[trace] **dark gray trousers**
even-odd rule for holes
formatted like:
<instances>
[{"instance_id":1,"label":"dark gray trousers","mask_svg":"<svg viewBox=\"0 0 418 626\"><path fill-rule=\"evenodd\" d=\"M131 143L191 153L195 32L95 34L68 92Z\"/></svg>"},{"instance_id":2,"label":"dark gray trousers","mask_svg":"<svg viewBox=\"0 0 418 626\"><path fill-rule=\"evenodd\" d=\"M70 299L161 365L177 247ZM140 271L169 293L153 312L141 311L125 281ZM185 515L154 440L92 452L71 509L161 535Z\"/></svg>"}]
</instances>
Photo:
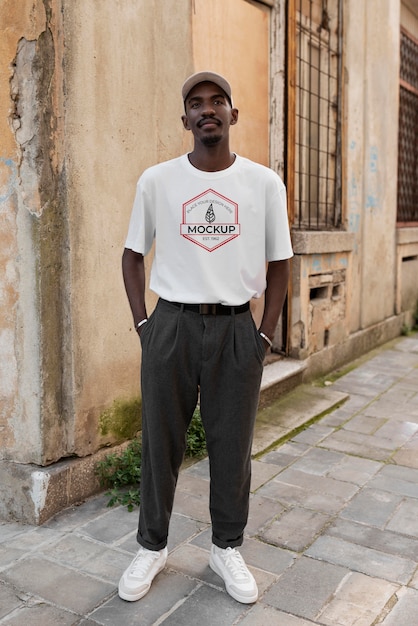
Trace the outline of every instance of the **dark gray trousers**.
<instances>
[{"instance_id":1,"label":"dark gray trousers","mask_svg":"<svg viewBox=\"0 0 418 626\"><path fill-rule=\"evenodd\" d=\"M160 299L156 308L141 332L142 354L141 380L142 390L142 454L141 499L137 541L147 549L159 550L165 547L179 469L183 459L186 443L186 432L197 403L199 391L201 416L205 430L210 466L210 508L213 542L220 548L241 546L248 516L251 470L251 446L265 352L264 342L258 333L250 311L229 315L201 315Z\"/></svg>"}]
</instances>

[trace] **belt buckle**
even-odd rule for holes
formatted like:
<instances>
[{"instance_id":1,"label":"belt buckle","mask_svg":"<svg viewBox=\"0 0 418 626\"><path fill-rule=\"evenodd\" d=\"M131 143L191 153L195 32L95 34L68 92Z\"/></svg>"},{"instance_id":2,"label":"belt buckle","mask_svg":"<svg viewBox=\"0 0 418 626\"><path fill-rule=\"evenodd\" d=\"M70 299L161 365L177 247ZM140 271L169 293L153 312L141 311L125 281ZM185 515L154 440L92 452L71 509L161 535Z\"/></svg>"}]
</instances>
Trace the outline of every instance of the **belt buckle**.
<instances>
[{"instance_id":1,"label":"belt buckle","mask_svg":"<svg viewBox=\"0 0 418 626\"><path fill-rule=\"evenodd\" d=\"M216 315L217 311L217 305L215 304L200 304L199 307L199 314L202 315Z\"/></svg>"}]
</instances>

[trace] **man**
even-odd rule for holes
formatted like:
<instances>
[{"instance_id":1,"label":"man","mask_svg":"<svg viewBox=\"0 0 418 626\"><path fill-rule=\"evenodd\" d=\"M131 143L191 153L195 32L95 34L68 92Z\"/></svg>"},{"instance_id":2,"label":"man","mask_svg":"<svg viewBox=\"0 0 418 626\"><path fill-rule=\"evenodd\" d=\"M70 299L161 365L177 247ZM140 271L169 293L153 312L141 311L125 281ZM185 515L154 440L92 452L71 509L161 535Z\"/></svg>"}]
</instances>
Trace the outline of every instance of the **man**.
<instances>
[{"instance_id":1,"label":"man","mask_svg":"<svg viewBox=\"0 0 418 626\"><path fill-rule=\"evenodd\" d=\"M270 345L284 302L292 253L286 210L285 187L272 170L230 152L229 130L238 120L238 111L233 105L230 85L225 78L212 72L201 72L188 77L182 89L185 112L182 118L184 128L194 135L194 148L189 154L149 168L139 179L122 264L126 290L142 349L142 457L141 502L138 532L139 552L120 579L119 596L128 601L138 600L147 593L155 576L164 568L167 557L167 537L176 483L186 444L186 432L199 396L210 464L210 509L212 524L211 568L224 580L227 592L241 603L254 603L258 596L257 584L236 547L241 546L248 515L252 440L265 352ZM160 297L156 308L148 319L144 298L145 284L144 258L156 239L150 286ZM255 328L248 301L265 293L265 306L260 329Z\"/></svg>"}]
</instances>

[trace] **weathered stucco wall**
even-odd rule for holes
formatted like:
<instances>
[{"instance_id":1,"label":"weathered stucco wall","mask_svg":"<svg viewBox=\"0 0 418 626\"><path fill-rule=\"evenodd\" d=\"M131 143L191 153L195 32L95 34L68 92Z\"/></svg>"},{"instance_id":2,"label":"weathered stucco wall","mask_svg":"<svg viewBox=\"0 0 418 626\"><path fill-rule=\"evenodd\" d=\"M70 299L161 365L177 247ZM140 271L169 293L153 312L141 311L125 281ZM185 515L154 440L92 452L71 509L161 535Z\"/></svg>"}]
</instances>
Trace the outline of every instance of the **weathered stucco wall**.
<instances>
[{"instance_id":1,"label":"weathered stucco wall","mask_svg":"<svg viewBox=\"0 0 418 626\"><path fill-rule=\"evenodd\" d=\"M64 3L66 34L66 162L70 241L73 376L74 417L67 444L68 450L78 455L94 452L100 444L133 435L139 426L139 411L135 400L139 393L139 340L134 330L121 276L121 259L137 178L146 167L177 155L182 151L183 133L181 122L182 106L179 86L191 69L190 2L124 0L115 4L114 0L95 2L69 0ZM128 410L125 417L118 409L121 405ZM151 307L155 298L149 293Z\"/></svg>"},{"instance_id":2,"label":"weathered stucco wall","mask_svg":"<svg viewBox=\"0 0 418 626\"><path fill-rule=\"evenodd\" d=\"M345 33L345 103L346 133L345 140L346 170L345 200L348 231L355 233L355 244L353 252L352 295L348 311L350 332L363 329L394 315L395 273L396 269L395 252L396 235L398 111L399 73L399 41L400 3L389 0L371 0L366 3L346 2Z\"/></svg>"},{"instance_id":3,"label":"weathered stucco wall","mask_svg":"<svg viewBox=\"0 0 418 626\"><path fill-rule=\"evenodd\" d=\"M60 31L59 13L54 1L38 1L18 3L4 2L1 8L1 35L0 76L2 97L0 114L1 160L1 177L4 191L1 195L0 217L2 281L0 314L1 352L1 434L5 438L1 456L17 461L42 463L44 459L43 437L46 431L54 428L62 407L61 371L62 367L61 317L60 313L62 297L60 280L63 257L61 252L65 235L61 213L63 208L58 198L62 171L59 91L62 75L55 45ZM61 428L56 431L58 448Z\"/></svg>"},{"instance_id":4,"label":"weathered stucco wall","mask_svg":"<svg viewBox=\"0 0 418 626\"><path fill-rule=\"evenodd\" d=\"M137 425L139 382L139 342L131 327L130 314L122 283L120 260L137 178L146 166L180 153L183 143L179 86L191 69L190 3L131 1L121 3L45 0L2 3L0 76L2 96L0 114L2 150L0 164L1 299L0 316L1 380L0 378L2 455L7 460L44 465L66 456L89 454L106 442L121 439ZM121 402L128 411L128 424L121 424Z\"/></svg>"}]
</instances>

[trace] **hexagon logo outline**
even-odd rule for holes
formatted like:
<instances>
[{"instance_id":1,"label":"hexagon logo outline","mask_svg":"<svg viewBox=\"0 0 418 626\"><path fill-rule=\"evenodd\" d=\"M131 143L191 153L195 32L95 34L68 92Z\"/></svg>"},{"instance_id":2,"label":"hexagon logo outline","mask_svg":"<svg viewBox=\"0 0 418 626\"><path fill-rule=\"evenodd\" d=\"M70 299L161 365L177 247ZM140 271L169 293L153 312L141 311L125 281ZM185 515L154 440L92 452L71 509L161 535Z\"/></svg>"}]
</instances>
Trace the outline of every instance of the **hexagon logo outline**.
<instances>
[{"instance_id":1,"label":"hexagon logo outline","mask_svg":"<svg viewBox=\"0 0 418 626\"><path fill-rule=\"evenodd\" d=\"M182 222L180 226L180 234L197 245L211 252L226 244L240 235L240 225L238 221L238 204L212 189L208 189L182 204Z\"/></svg>"}]
</instances>

